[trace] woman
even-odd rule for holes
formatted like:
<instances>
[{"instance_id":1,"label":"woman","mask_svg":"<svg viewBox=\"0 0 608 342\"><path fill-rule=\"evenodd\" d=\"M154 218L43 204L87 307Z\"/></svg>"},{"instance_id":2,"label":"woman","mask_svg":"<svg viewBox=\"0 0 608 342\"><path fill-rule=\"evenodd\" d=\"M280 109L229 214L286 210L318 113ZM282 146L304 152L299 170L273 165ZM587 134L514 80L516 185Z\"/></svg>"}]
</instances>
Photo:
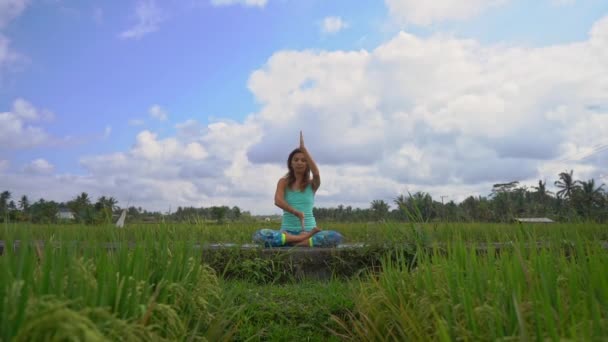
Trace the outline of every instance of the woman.
<instances>
[{"instance_id":1,"label":"woman","mask_svg":"<svg viewBox=\"0 0 608 342\"><path fill-rule=\"evenodd\" d=\"M328 247L335 246L342 241L342 236L336 231L323 231L317 227L315 218L313 214L314 198L316 192L320 186L320 174L317 166L304 144L302 132L300 132L300 146L291 152L287 161L288 173L278 181L275 196L275 205L284 210L281 227L279 231L268 229L261 229L254 234L254 241L273 247L284 246L295 246Z\"/></svg>"}]
</instances>

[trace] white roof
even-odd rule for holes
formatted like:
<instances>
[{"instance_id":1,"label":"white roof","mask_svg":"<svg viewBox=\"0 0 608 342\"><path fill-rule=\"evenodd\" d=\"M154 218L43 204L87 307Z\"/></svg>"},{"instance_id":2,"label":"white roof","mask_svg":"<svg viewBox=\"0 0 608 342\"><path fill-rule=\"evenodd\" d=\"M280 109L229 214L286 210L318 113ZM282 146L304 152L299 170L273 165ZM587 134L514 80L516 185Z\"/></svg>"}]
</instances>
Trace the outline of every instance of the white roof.
<instances>
[{"instance_id":1,"label":"white roof","mask_svg":"<svg viewBox=\"0 0 608 342\"><path fill-rule=\"evenodd\" d=\"M535 223L551 223L556 222L548 218L515 218L515 220L520 222Z\"/></svg>"}]
</instances>

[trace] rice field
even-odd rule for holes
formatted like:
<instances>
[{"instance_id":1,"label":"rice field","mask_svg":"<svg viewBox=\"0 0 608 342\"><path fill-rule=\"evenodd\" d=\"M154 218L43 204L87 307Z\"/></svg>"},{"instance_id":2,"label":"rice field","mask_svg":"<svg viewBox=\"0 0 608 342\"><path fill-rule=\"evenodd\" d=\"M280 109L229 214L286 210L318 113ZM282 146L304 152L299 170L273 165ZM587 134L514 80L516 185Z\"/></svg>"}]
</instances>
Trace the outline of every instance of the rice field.
<instances>
[{"instance_id":1,"label":"rice field","mask_svg":"<svg viewBox=\"0 0 608 342\"><path fill-rule=\"evenodd\" d=\"M381 272L361 272L347 278L337 276L327 281L294 278L286 271L280 277L267 277L277 271L272 260L245 259L227 252L224 270L202 262L203 246L215 243L251 244L251 235L259 227L251 223L143 224L120 229L102 226L6 224L0 227L0 240L4 242L0 265L0 341L27 341L50 340L103 341L121 340L138 341L258 341L330 340L379 341L409 340L470 341L504 340L605 340L608 336L608 228L595 224L559 224L545 225L444 223L440 224L327 224L328 229L342 231L347 243L388 246L388 252L381 257Z\"/></svg>"}]
</instances>

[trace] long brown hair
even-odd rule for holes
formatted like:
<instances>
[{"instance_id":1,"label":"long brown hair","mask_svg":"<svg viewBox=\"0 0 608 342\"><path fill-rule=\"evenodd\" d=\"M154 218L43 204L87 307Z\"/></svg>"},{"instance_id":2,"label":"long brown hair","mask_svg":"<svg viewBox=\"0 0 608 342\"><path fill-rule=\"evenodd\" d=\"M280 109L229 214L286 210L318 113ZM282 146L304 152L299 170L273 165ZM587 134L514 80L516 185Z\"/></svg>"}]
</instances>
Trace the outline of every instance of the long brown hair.
<instances>
[{"instance_id":1,"label":"long brown hair","mask_svg":"<svg viewBox=\"0 0 608 342\"><path fill-rule=\"evenodd\" d=\"M288 186L290 190L296 181L295 172L291 164L291 163L296 153L303 153L299 148L295 148L289 155L287 161L288 173L286 174ZM310 178L311 171L308 165L308 160L307 165L304 175L304 181L299 190L304 190L309 183L311 183L311 176Z\"/></svg>"}]
</instances>

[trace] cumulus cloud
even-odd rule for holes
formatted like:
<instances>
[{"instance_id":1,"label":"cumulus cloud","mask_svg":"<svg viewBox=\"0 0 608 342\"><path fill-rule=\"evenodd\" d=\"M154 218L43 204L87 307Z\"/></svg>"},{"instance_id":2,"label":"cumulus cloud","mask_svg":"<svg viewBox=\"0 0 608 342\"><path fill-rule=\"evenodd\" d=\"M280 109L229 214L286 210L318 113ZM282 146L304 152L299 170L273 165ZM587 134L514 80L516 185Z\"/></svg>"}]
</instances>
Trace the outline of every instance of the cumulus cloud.
<instances>
[{"instance_id":1,"label":"cumulus cloud","mask_svg":"<svg viewBox=\"0 0 608 342\"><path fill-rule=\"evenodd\" d=\"M49 174L53 172L54 170L54 166L46 160L42 158L38 158L38 159L33 160L24 167L23 171L29 174Z\"/></svg>"},{"instance_id":2,"label":"cumulus cloud","mask_svg":"<svg viewBox=\"0 0 608 342\"><path fill-rule=\"evenodd\" d=\"M128 199L132 202L146 203L146 206L159 209L165 204L206 206L217 205L238 205L244 208L267 208L267 201L260 202L260 196L266 195L270 202L274 184L281 174L281 167L274 165L253 165L246 159L246 149L258 140L259 132L254 124L222 121L203 126L190 119L177 127L202 127L198 134L188 134L162 139L152 132L144 131L139 133L133 146L129 151L97 156L90 156L81 159L81 164L92 178L99 179L101 184L106 184L107 193L111 193L119 199Z\"/></svg>"},{"instance_id":3,"label":"cumulus cloud","mask_svg":"<svg viewBox=\"0 0 608 342\"><path fill-rule=\"evenodd\" d=\"M190 119L184 122L176 124L175 127L177 131L179 136L194 138L202 136L206 129L206 127L194 119Z\"/></svg>"},{"instance_id":4,"label":"cumulus cloud","mask_svg":"<svg viewBox=\"0 0 608 342\"><path fill-rule=\"evenodd\" d=\"M137 3L135 9L135 13L134 15L137 21L136 25L129 29L124 31L119 36L124 39L139 39L146 35L157 31L161 22L163 21L165 16L154 0L142 0Z\"/></svg>"},{"instance_id":5,"label":"cumulus cloud","mask_svg":"<svg viewBox=\"0 0 608 342\"><path fill-rule=\"evenodd\" d=\"M422 26L427 26L439 22L449 20L462 20L470 18L491 7L501 5L509 0L454 0L432 1L406 0L384 0L387 6L391 15L400 23L405 24L409 23Z\"/></svg>"},{"instance_id":6,"label":"cumulus cloud","mask_svg":"<svg viewBox=\"0 0 608 342\"><path fill-rule=\"evenodd\" d=\"M21 98L17 98L13 104L13 113L19 118L23 120L30 121L34 121L43 120L48 121L54 119L54 114L48 110L35 108L32 104Z\"/></svg>"},{"instance_id":7,"label":"cumulus cloud","mask_svg":"<svg viewBox=\"0 0 608 342\"><path fill-rule=\"evenodd\" d=\"M344 29L345 29L349 26L347 22L346 22L340 17L335 16L331 16L323 19L321 26L321 31L324 33L331 34L336 33Z\"/></svg>"},{"instance_id":8,"label":"cumulus cloud","mask_svg":"<svg viewBox=\"0 0 608 342\"><path fill-rule=\"evenodd\" d=\"M169 138L162 140L157 140L157 135L149 131L143 131L137 135L136 143L131 152L133 157L140 158L144 160L149 160L170 161L174 159L184 158L197 160L206 158L206 152L202 146L195 142L187 144L183 144L174 138Z\"/></svg>"},{"instance_id":9,"label":"cumulus cloud","mask_svg":"<svg viewBox=\"0 0 608 342\"><path fill-rule=\"evenodd\" d=\"M224 6L235 5L237 4L249 7L263 7L267 5L268 0L211 0L211 4L214 6Z\"/></svg>"},{"instance_id":10,"label":"cumulus cloud","mask_svg":"<svg viewBox=\"0 0 608 342\"><path fill-rule=\"evenodd\" d=\"M46 142L49 137L43 128L29 123L45 119L49 119L53 117L52 113L45 110L41 110L37 109L25 100L19 98L14 101L12 110L8 112L0 112L0 149L16 149L32 147L40 145Z\"/></svg>"},{"instance_id":11,"label":"cumulus cloud","mask_svg":"<svg viewBox=\"0 0 608 342\"><path fill-rule=\"evenodd\" d=\"M322 165L350 170L352 165L368 166L368 183L386 178L403 186L423 186L429 189L450 185L484 188L488 190L493 182L553 178L566 167L581 169L580 177L591 177L602 169L601 153L581 161L554 163L570 150L568 146L588 147L606 140L608 129L608 114L604 109L608 101L608 65L603 62L608 42L606 18L593 25L588 41L571 44L536 48L484 46L475 41L442 35L422 38L403 32L371 51L284 51L274 54L263 68L253 73L248 86L263 106L256 119L265 132L271 132L247 152L253 163L282 163L287 151L296 146L297 130L303 129L315 156ZM360 182L349 182L346 176L340 192ZM290 141L295 142L291 147L284 146Z\"/></svg>"}]
</instances>

